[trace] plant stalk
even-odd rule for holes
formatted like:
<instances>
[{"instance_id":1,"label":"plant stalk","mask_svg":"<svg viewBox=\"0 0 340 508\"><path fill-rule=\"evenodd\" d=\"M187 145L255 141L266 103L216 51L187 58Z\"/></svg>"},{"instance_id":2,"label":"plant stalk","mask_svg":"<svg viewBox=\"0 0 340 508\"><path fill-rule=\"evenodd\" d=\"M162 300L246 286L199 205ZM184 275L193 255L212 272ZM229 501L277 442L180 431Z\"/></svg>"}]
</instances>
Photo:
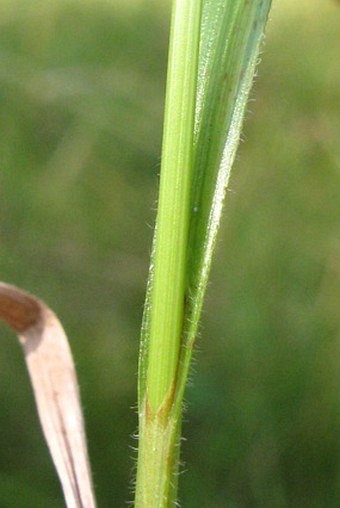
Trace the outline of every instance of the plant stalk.
<instances>
[{"instance_id":1,"label":"plant stalk","mask_svg":"<svg viewBox=\"0 0 340 508\"><path fill-rule=\"evenodd\" d=\"M176 384L179 356L183 326L186 283L187 249L192 179L193 141L201 15L202 0L174 0L172 12L162 154L159 200L153 256L153 274L150 292L150 317L145 387L139 409L139 448L135 507L140 508L165 508L171 505L175 490L171 484L177 461L175 457L180 415L171 415L171 411Z\"/></svg>"}]
</instances>

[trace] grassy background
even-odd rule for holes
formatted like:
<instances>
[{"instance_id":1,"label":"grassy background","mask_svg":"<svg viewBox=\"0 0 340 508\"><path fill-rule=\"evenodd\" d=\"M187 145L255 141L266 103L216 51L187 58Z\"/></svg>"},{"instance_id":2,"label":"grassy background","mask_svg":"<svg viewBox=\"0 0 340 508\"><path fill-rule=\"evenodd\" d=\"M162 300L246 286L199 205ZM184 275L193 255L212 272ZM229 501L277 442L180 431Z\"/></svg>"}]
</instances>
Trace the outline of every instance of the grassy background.
<instances>
[{"instance_id":1,"label":"grassy background","mask_svg":"<svg viewBox=\"0 0 340 508\"><path fill-rule=\"evenodd\" d=\"M276 0L246 125L227 200L224 222L205 309L192 381L187 393L188 409L184 423L183 466L180 495L184 508L336 508L340 493L340 444L339 349L340 253L339 48L340 5L334 0ZM131 497L135 415L138 340L157 194L169 13L169 1L160 7L156 1L0 0L0 277L40 296L58 313L71 340L79 375L98 501L101 508L123 506ZM9 331L1 325L0 374L0 508L59 508L63 502L37 421L20 348Z\"/></svg>"}]
</instances>

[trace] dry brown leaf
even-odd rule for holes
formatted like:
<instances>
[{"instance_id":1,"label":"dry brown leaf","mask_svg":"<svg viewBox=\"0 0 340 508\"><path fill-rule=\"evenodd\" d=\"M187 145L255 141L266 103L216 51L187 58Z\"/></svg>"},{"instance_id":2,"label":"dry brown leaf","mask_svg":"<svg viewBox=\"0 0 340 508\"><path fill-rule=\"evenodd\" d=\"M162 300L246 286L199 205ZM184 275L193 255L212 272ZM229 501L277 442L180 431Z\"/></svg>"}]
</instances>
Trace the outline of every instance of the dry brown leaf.
<instances>
[{"instance_id":1,"label":"dry brown leaf","mask_svg":"<svg viewBox=\"0 0 340 508\"><path fill-rule=\"evenodd\" d=\"M64 331L56 315L41 301L29 294L11 285L0 283L0 319L4 320L18 335L23 348L28 369L31 380L39 416L45 437L54 463L61 482L66 502L68 508L95 508L95 504L86 444L85 434L78 387L75 370L69 345Z\"/></svg>"}]
</instances>

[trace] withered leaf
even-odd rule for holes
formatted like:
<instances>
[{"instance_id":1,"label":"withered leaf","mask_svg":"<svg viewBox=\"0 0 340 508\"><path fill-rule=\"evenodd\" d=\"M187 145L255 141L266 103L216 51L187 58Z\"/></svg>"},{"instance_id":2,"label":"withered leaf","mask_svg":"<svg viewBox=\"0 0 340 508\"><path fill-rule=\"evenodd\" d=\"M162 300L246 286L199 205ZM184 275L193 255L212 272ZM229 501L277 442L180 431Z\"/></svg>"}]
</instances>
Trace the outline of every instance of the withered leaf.
<instances>
[{"instance_id":1,"label":"withered leaf","mask_svg":"<svg viewBox=\"0 0 340 508\"><path fill-rule=\"evenodd\" d=\"M43 302L31 295L13 286L0 282L0 318L16 331L23 349L33 389L38 412L43 431L54 463L62 485L66 503L68 508L95 508L95 500L93 492L79 392L75 369L68 341L64 331L57 317Z\"/></svg>"}]
</instances>

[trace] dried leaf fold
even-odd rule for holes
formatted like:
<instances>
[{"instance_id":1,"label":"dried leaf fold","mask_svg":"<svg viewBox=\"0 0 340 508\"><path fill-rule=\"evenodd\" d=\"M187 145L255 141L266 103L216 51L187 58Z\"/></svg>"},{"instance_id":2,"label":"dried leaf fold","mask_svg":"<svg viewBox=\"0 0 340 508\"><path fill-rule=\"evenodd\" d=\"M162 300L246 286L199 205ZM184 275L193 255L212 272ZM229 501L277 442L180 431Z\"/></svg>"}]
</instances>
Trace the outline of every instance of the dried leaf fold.
<instances>
[{"instance_id":1,"label":"dried leaf fold","mask_svg":"<svg viewBox=\"0 0 340 508\"><path fill-rule=\"evenodd\" d=\"M24 352L27 366L33 389L38 412L43 431L55 466L61 482L66 502L68 508L95 508L95 500L93 492L79 392L75 369L68 341L62 326L55 314L41 301L29 294L11 285L0 282L0 318L10 326L17 333Z\"/></svg>"}]
</instances>

